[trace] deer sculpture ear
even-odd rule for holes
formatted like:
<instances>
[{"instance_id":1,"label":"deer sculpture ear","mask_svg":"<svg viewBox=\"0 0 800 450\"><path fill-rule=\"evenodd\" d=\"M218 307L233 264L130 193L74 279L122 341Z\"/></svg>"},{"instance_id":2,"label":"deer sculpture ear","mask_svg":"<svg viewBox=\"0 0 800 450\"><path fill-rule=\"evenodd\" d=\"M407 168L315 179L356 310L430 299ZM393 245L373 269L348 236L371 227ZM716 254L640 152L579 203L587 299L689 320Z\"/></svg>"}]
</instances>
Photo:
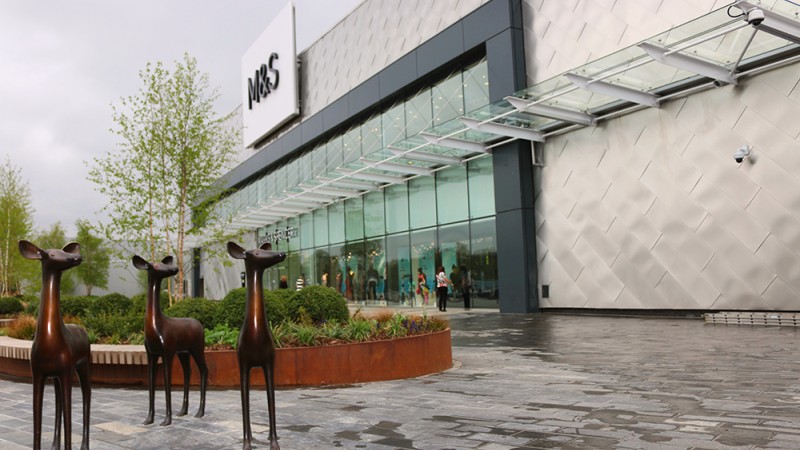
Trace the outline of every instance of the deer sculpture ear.
<instances>
[{"instance_id":1,"label":"deer sculpture ear","mask_svg":"<svg viewBox=\"0 0 800 450\"><path fill-rule=\"evenodd\" d=\"M63 247L63 251L67 252L68 253L80 254L80 244L76 242L70 242Z\"/></svg>"},{"instance_id":2,"label":"deer sculpture ear","mask_svg":"<svg viewBox=\"0 0 800 450\"><path fill-rule=\"evenodd\" d=\"M230 256L236 259L245 259L246 254L245 250L234 242L228 242L227 247L228 252Z\"/></svg>"},{"instance_id":3,"label":"deer sculpture ear","mask_svg":"<svg viewBox=\"0 0 800 450\"><path fill-rule=\"evenodd\" d=\"M134 255L132 259L132 260L134 267L140 270L145 270L149 269L150 265L149 263L139 256L138 255Z\"/></svg>"},{"instance_id":4,"label":"deer sculpture ear","mask_svg":"<svg viewBox=\"0 0 800 450\"><path fill-rule=\"evenodd\" d=\"M171 256L165 256L167 257L163 258L161 262L166 265L172 265L173 263L173 257Z\"/></svg>"},{"instance_id":5,"label":"deer sculpture ear","mask_svg":"<svg viewBox=\"0 0 800 450\"><path fill-rule=\"evenodd\" d=\"M271 250L272 246L271 243L267 242L260 247L261 250L267 250L267 251Z\"/></svg>"},{"instance_id":6,"label":"deer sculpture ear","mask_svg":"<svg viewBox=\"0 0 800 450\"><path fill-rule=\"evenodd\" d=\"M26 240L20 240L18 244L19 250L21 255L27 259L37 260L41 260L42 256L41 254L42 250L32 243Z\"/></svg>"}]
</instances>

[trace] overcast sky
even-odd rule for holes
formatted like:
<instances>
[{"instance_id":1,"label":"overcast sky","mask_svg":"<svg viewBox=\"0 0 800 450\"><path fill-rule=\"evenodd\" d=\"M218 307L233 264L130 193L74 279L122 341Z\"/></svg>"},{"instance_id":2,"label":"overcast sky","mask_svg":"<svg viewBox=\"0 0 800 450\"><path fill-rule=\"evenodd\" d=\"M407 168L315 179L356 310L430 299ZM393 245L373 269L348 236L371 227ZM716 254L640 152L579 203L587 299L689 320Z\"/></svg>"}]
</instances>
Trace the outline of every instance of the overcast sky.
<instances>
[{"instance_id":1,"label":"overcast sky","mask_svg":"<svg viewBox=\"0 0 800 450\"><path fill-rule=\"evenodd\" d=\"M34 227L40 231L59 221L73 237L76 219L98 220L97 214L107 201L86 178L88 163L115 147L115 136L109 131L114 125L111 119L111 104L119 104L119 98L136 94L141 85L138 73L149 62L162 61L170 67L187 52L198 60L200 70L209 73L212 85L220 88L219 113L228 113L241 103L241 56L288 0L152 0L122 1L96 0L48 1L2 1L0 5L0 159L8 157L30 187L34 212ZM295 0L297 47L298 53L308 47L356 7L363 0Z\"/></svg>"}]
</instances>

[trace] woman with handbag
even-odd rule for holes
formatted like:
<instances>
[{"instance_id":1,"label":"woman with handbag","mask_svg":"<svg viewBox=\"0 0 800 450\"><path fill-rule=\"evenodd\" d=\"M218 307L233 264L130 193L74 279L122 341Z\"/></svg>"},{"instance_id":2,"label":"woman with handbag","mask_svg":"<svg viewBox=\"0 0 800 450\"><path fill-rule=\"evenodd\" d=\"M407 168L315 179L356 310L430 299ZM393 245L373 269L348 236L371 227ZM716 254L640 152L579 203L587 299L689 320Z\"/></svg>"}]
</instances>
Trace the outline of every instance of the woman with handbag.
<instances>
[{"instance_id":1,"label":"woman with handbag","mask_svg":"<svg viewBox=\"0 0 800 450\"><path fill-rule=\"evenodd\" d=\"M448 294L448 285L452 287L452 283L446 276L444 267L440 265L437 271L436 277L437 293L438 306L440 311L446 311L446 307Z\"/></svg>"}]
</instances>

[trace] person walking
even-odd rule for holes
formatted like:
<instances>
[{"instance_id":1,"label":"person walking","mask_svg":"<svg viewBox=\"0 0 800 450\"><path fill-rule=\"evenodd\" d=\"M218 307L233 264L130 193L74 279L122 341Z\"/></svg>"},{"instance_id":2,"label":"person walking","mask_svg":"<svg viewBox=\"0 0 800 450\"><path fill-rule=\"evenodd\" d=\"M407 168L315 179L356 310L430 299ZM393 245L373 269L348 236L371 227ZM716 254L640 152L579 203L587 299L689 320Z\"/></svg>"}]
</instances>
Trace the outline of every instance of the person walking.
<instances>
[{"instance_id":1,"label":"person walking","mask_svg":"<svg viewBox=\"0 0 800 450\"><path fill-rule=\"evenodd\" d=\"M438 307L440 311L446 311L448 292L448 286L452 286L452 282L448 278L445 272L444 267L440 265L437 271L436 277L437 293L437 301Z\"/></svg>"},{"instance_id":2,"label":"person walking","mask_svg":"<svg viewBox=\"0 0 800 450\"><path fill-rule=\"evenodd\" d=\"M469 310L471 306L471 299L472 281L470 272L467 270L466 266L460 266L461 280L461 290L464 303L464 309Z\"/></svg>"},{"instance_id":3,"label":"person walking","mask_svg":"<svg viewBox=\"0 0 800 450\"><path fill-rule=\"evenodd\" d=\"M299 291L305 287L305 274L303 273L296 281L296 290Z\"/></svg>"}]
</instances>

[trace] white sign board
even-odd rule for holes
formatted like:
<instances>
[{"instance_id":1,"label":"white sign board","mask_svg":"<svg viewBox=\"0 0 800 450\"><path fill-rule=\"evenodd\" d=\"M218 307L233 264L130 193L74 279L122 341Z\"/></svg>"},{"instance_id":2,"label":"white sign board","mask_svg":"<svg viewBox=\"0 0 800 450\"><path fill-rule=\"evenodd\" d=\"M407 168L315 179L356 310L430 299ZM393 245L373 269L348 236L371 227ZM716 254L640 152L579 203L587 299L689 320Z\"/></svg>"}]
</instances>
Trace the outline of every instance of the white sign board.
<instances>
[{"instance_id":1,"label":"white sign board","mask_svg":"<svg viewBox=\"0 0 800 450\"><path fill-rule=\"evenodd\" d=\"M260 140L299 114L298 87L298 77L296 61L295 32L295 18L293 1L289 1L242 57L243 101L243 134L245 147L252 147Z\"/></svg>"}]
</instances>

